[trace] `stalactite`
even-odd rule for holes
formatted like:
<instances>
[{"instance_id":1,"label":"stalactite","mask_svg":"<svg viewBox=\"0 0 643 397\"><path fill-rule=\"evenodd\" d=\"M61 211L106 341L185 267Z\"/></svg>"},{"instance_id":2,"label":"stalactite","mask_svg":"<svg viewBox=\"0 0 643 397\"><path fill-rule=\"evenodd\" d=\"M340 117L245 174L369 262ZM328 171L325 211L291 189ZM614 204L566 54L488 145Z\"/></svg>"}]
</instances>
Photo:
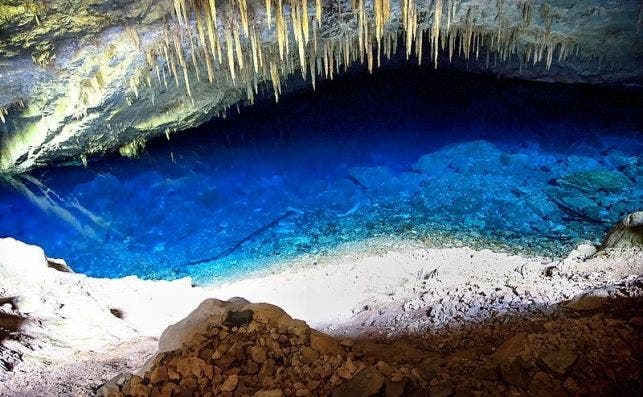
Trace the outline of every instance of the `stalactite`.
<instances>
[{"instance_id":1,"label":"stalactite","mask_svg":"<svg viewBox=\"0 0 643 397\"><path fill-rule=\"evenodd\" d=\"M178 88L179 84L178 76L175 63L173 57L170 57L169 54L168 44L166 43L164 46L164 50L165 56L168 61L170 65L170 70L174 78L176 86L177 86Z\"/></svg>"},{"instance_id":2,"label":"stalactite","mask_svg":"<svg viewBox=\"0 0 643 397\"><path fill-rule=\"evenodd\" d=\"M247 37L249 33L248 20L248 13L247 4L246 0L238 0L238 5L241 21L241 26L243 30L244 35Z\"/></svg>"},{"instance_id":3,"label":"stalactite","mask_svg":"<svg viewBox=\"0 0 643 397\"><path fill-rule=\"evenodd\" d=\"M194 38L193 38L191 33L187 35L190 43L190 57L192 60L192 66L193 66L197 81L201 81L200 71L199 66L199 64L196 59L196 49L194 46Z\"/></svg>"},{"instance_id":4,"label":"stalactite","mask_svg":"<svg viewBox=\"0 0 643 397\"><path fill-rule=\"evenodd\" d=\"M315 5L315 18L317 23L317 27L321 27L322 17L322 0L316 0Z\"/></svg>"},{"instance_id":5,"label":"stalactite","mask_svg":"<svg viewBox=\"0 0 643 397\"><path fill-rule=\"evenodd\" d=\"M306 64L305 60L306 56L305 51L304 44L302 20L299 15L300 11L299 7L296 6L291 9L291 13L293 32L298 51L299 58L299 62L302 76L305 80L306 72Z\"/></svg>"},{"instance_id":6,"label":"stalactite","mask_svg":"<svg viewBox=\"0 0 643 397\"><path fill-rule=\"evenodd\" d=\"M229 29L225 29L226 56L227 56L229 70L233 83L235 82L235 76L236 78L235 70L234 53L232 33Z\"/></svg>"},{"instance_id":7,"label":"stalactite","mask_svg":"<svg viewBox=\"0 0 643 397\"><path fill-rule=\"evenodd\" d=\"M259 61L257 43L256 34L254 26L253 26L251 30L250 43L251 41L251 52L252 54L253 68L256 76L257 75L259 74Z\"/></svg>"},{"instance_id":8,"label":"stalactite","mask_svg":"<svg viewBox=\"0 0 643 397\"><path fill-rule=\"evenodd\" d=\"M279 96L281 92L281 84L279 74L277 67L275 63L271 61L270 64L270 75L276 102L278 102Z\"/></svg>"},{"instance_id":9,"label":"stalactite","mask_svg":"<svg viewBox=\"0 0 643 397\"><path fill-rule=\"evenodd\" d=\"M238 65L240 70L244 68L244 55L243 50L240 39L240 34L239 29L235 26L233 30L233 34L235 51Z\"/></svg>"},{"instance_id":10,"label":"stalactite","mask_svg":"<svg viewBox=\"0 0 643 397\"><path fill-rule=\"evenodd\" d=\"M433 15L433 25L432 23L430 46L431 46L432 54L431 54L435 68L437 68L438 63L437 60L439 49L438 44L440 33L440 27L442 16L442 0L436 0L435 3ZM451 24L449 20L448 25ZM449 28L447 26L447 31Z\"/></svg>"},{"instance_id":11,"label":"stalactite","mask_svg":"<svg viewBox=\"0 0 643 397\"><path fill-rule=\"evenodd\" d=\"M562 63L568 56L579 56L579 46L567 37L554 36L551 32L552 8L545 3L539 10L547 25L544 29L531 25L534 0L519 0L516 10L507 10L507 0L496 0L496 28L485 27L478 7L462 8L458 0L399 0L399 7L392 7L391 0L351 0L349 11L340 0L332 11L339 23L349 26L333 36L321 35L318 30L323 21L323 1L314 0L314 16L309 15L309 0L265 0L265 19L255 19L254 3L247 0L233 0L222 10L225 21L217 19L216 0L173 0L172 5L176 24L169 23L163 38L146 53L147 74L141 77L150 87L154 73L159 87L168 87L166 68L178 86L184 80L187 95L194 101L192 90L200 80L200 72L206 70L209 84L232 85L245 89L248 102L253 104L260 81L271 80L278 101L285 77L299 71L306 80L309 71L314 88L317 75L331 79L342 70L347 71L354 62L361 62L370 72L381 65L381 57L391 58L398 48L400 38L408 59L414 51L418 64L422 64L425 44L431 61L437 68L439 51L448 52L449 63L455 56L479 59L482 54L487 68L491 60L505 62L516 59L521 69L529 63L542 63L549 69L555 59ZM139 95L139 81L135 81L135 96ZM298 54L291 54L291 39ZM177 69L180 65L183 77L179 79ZM392 18L392 8L401 12ZM155 94L153 90L149 96L152 100ZM274 23L274 30L266 32Z\"/></svg>"},{"instance_id":12,"label":"stalactite","mask_svg":"<svg viewBox=\"0 0 643 397\"><path fill-rule=\"evenodd\" d=\"M201 13L199 9L195 10L195 15L198 34L200 40L201 46L201 50L203 54L205 60L208 79L209 83L213 83L214 78L213 69L210 57L208 51L209 46L208 46L202 19Z\"/></svg>"},{"instance_id":13,"label":"stalactite","mask_svg":"<svg viewBox=\"0 0 643 397\"><path fill-rule=\"evenodd\" d=\"M277 40L278 44L279 54L280 60L283 61L284 59L284 55L286 44L286 33L287 35L283 14L283 7L282 0L277 0L276 25Z\"/></svg>"},{"instance_id":14,"label":"stalactite","mask_svg":"<svg viewBox=\"0 0 643 397\"><path fill-rule=\"evenodd\" d=\"M216 4L216 0L207 0L209 7L208 6L209 11L209 15L213 24L216 29L217 25L217 15Z\"/></svg>"},{"instance_id":15,"label":"stalactite","mask_svg":"<svg viewBox=\"0 0 643 397\"><path fill-rule=\"evenodd\" d=\"M301 27L303 34L304 43L308 45L309 39L309 24L308 7L307 0L300 0L302 1L301 10Z\"/></svg>"}]
</instances>

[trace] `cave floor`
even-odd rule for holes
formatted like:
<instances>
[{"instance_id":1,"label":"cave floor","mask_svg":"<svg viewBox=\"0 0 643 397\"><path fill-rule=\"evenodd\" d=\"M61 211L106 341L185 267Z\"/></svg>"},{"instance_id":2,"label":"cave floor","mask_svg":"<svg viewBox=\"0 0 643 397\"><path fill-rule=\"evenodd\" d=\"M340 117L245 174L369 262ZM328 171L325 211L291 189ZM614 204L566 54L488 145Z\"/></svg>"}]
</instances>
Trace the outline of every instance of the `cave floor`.
<instances>
[{"instance_id":1,"label":"cave floor","mask_svg":"<svg viewBox=\"0 0 643 397\"><path fill-rule=\"evenodd\" d=\"M203 287L194 287L180 279L174 282L142 280L130 277L122 279L98 279L38 266L42 253L5 238L0 257L0 270L12 263L7 251L16 252L14 267L30 263L32 274L12 272L1 286L11 296L20 296L12 311L3 306L3 312L25 323L8 334L0 353L12 369L0 386L0 396L33 395L43 396L92 395L98 387L120 373L134 371L156 352L156 338L165 327L183 318L205 298L242 296L254 302L276 303L288 313L341 340L352 340L344 354L359 365L374 365L383 360L405 379L404 388L410 393L445 393L440 395L636 395L641 389L640 380L643 274L640 249L605 251L591 257L581 248L562 261L512 255L464 247L439 249L423 247L416 242L377 244L380 249L348 250L342 255L325 258L318 263L284 268L251 278ZM30 312L20 311L24 301L31 303ZM339 384L350 384L345 377ZM28 287L36 281L38 288Z\"/></svg>"}]
</instances>

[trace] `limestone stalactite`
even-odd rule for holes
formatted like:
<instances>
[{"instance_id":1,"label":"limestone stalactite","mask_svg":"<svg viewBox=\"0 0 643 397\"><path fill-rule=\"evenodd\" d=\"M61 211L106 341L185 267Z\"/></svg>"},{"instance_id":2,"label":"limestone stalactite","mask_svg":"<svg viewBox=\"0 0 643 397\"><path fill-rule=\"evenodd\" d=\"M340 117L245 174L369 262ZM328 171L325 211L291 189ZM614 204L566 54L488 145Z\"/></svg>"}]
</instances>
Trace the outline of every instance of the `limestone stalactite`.
<instances>
[{"instance_id":1,"label":"limestone stalactite","mask_svg":"<svg viewBox=\"0 0 643 397\"><path fill-rule=\"evenodd\" d=\"M539 33L534 43L523 39L523 34L530 25L534 6L533 1L519 2L515 11L519 13L522 23L517 27L506 22L507 5L502 1L497 1L497 26L493 29L476 22L479 16L471 5L462 13L457 0L399 0L398 6L390 0L354 0L347 4L341 2L336 5L349 10L340 14L349 28L338 35L318 35L318 30L324 21L324 5L321 0L309 4L307 0L267 0L263 3L239 0L228 3L217 15L216 0L174 0L172 13L176 23L168 22L164 42L149 49L148 59L155 59L157 63L151 70L161 70L163 75L170 72L179 88L176 63L181 67L186 94L192 99L190 75L194 75L199 84L206 83L199 78L201 70L207 71L208 83L213 84L222 80L246 88L248 101L252 102L260 81L271 80L277 99L282 80L298 69L305 80L310 74L313 84L317 73L329 79L356 61L365 64L369 71L380 65L382 56L389 59L397 48L398 35L402 36L407 60L413 55L422 63L424 39L427 35L431 61L437 68L440 51L447 51L450 62L455 55L468 59L472 57L479 58L481 47L494 54L494 59L505 61L516 56L522 64L543 62L550 68L556 51L561 62L574 53L569 49L578 48L571 37L550 34L551 22ZM541 13L547 21L551 21L550 9L544 6ZM295 43L297 67L291 58L291 41ZM400 7L400 16L393 16L392 7ZM165 88L166 83L159 78L158 85ZM167 37L171 37L173 46L167 45ZM186 55L192 62L186 62Z\"/></svg>"}]
</instances>

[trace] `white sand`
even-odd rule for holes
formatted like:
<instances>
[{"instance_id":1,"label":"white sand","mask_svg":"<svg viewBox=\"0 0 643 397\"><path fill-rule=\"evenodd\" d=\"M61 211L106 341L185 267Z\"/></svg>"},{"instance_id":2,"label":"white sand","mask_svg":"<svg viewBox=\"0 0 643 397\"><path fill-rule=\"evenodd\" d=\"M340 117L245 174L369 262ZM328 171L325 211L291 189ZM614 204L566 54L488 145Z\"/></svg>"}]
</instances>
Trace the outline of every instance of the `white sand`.
<instances>
[{"instance_id":1,"label":"white sand","mask_svg":"<svg viewBox=\"0 0 643 397\"><path fill-rule=\"evenodd\" d=\"M479 252L466 247L460 248L428 249L419 247L417 243L406 242L382 254L344 255L325 258L313 266L305 263L277 273L224 284L213 289L213 295L225 299L235 296L241 296L251 301L264 301L278 305L295 317L303 319L313 326L323 326L345 322L368 302L397 300L401 303L413 297L417 283L425 275L437 270L437 281L444 290L451 289L468 280L492 280L501 281L515 269L525 266L542 267L541 261L484 250Z\"/></svg>"}]
</instances>

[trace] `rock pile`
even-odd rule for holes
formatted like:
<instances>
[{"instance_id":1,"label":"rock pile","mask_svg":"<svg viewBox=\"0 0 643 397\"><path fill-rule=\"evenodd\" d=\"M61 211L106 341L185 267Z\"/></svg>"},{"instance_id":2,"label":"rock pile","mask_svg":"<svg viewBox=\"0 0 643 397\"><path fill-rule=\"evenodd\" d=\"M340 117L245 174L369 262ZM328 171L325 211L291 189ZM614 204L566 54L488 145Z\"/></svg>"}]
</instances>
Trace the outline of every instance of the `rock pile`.
<instances>
[{"instance_id":1,"label":"rock pile","mask_svg":"<svg viewBox=\"0 0 643 397\"><path fill-rule=\"evenodd\" d=\"M266 304L252 304L240 299L224 302L210 298L182 322L168 329L161 337L159 343L160 349L180 347L174 350L159 352L139 375L119 376L101 388L97 395L106 397L129 396L255 396L260 397L297 396L372 396L384 391L387 396L401 396L405 389L414 387L406 379L411 371L407 369L396 369L385 362L369 362L362 353L352 352L353 340L339 340L311 329L303 321L293 319L278 307Z\"/></svg>"},{"instance_id":2,"label":"rock pile","mask_svg":"<svg viewBox=\"0 0 643 397\"><path fill-rule=\"evenodd\" d=\"M497 318L483 324L426 334L416 339L406 337L385 341L337 339L311 329L302 321L293 319L275 305L253 304L237 298L227 302L211 299L206 301L186 319L167 330L159 341L160 352L136 375L120 375L102 387L97 394L103 397L146 396L322 396L345 397L374 396L463 396L528 395L532 396L623 395L639 395L643 390L641 369L643 317L640 309L643 297L643 283L639 280L626 289L635 294L626 298L617 289L601 299L580 297L546 315L530 318Z\"/></svg>"}]
</instances>

